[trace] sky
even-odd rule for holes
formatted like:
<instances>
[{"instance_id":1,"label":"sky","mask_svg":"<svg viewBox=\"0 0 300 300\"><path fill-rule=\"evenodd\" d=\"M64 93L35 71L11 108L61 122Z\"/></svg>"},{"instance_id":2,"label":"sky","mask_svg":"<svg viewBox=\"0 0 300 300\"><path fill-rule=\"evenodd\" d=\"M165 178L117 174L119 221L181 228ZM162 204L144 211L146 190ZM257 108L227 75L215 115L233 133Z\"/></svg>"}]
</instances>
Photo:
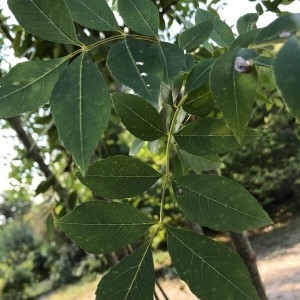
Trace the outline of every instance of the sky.
<instances>
[{"instance_id":1,"label":"sky","mask_svg":"<svg viewBox=\"0 0 300 300\"><path fill-rule=\"evenodd\" d=\"M17 143L16 139L9 138L11 131L6 129L0 131L0 196L4 190L11 188L10 183L7 177L10 168L10 164L15 154L14 146L16 146L18 142ZM222 9L218 11L222 19L226 21L229 26L234 25L239 17L247 13L251 12L256 13L255 6L260 1L236 0L222 1L228 5L224 5ZM259 20L257 24L258 27L263 27L267 25L275 19L276 15L272 13L265 13ZM295 13L300 11L300 1L295 1L293 5L285 6L281 6L282 10L290 9L288 10ZM4 16L10 14L7 4L7 0L0 0L0 9L3 9ZM10 65L12 66L19 62L13 57L12 53L6 52L9 55L8 60ZM7 68L8 64L7 64L0 67ZM10 22L15 22L13 17Z\"/></svg>"}]
</instances>

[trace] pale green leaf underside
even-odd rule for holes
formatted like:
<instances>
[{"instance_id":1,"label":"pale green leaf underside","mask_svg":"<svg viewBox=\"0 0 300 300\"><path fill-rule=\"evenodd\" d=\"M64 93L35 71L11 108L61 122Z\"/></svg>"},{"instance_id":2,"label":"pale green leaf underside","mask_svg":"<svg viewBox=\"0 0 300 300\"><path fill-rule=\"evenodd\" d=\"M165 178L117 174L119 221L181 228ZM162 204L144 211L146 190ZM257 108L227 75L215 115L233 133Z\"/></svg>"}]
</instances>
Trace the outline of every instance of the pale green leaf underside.
<instances>
[{"instance_id":1,"label":"pale green leaf underside","mask_svg":"<svg viewBox=\"0 0 300 300\"><path fill-rule=\"evenodd\" d=\"M238 32L240 35L250 31L254 29L256 29L256 22L258 21L259 15L256 13L249 13L240 17L237 22L237 28Z\"/></svg>"},{"instance_id":2,"label":"pale green leaf underside","mask_svg":"<svg viewBox=\"0 0 300 300\"><path fill-rule=\"evenodd\" d=\"M20 24L22 26L29 32L43 39L54 42L65 44L83 45L77 38L73 22L69 11L63 0L48 1L42 0L8 0L9 7Z\"/></svg>"},{"instance_id":3,"label":"pale green leaf underside","mask_svg":"<svg viewBox=\"0 0 300 300\"><path fill-rule=\"evenodd\" d=\"M97 201L91 201L80 205L56 222L65 233L77 244L86 251L95 254L107 253L111 251L116 250L135 241L145 233L154 223L153 221L138 210L130 205L113 202Z\"/></svg>"},{"instance_id":4,"label":"pale green leaf underside","mask_svg":"<svg viewBox=\"0 0 300 300\"><path fill-rule=\"evenodd\" d=\"M194 174L172 179L175 197L184 213L192 220L200 224L215 230L239 232L250 229L257 228L268 225L272 223L268 216L252 195L240 185L224 177L211 175ZM178 192L179 188L181 192Z\"/></svg>"},{"instance_id":5,"label":"pale green leaf underside","mask_svg":"<svg viewBox=\"0 0 300 300\"><path fill-rule=\"evenodd\" d=\"M106 159L97 161L90 166L85 177L78 176L80 180L95 193L104 197L121 199L122 198L132 197L142 193L151 187L162 175L145 163L135 158L127 156L123 156L112 156Z\"/></svg>"},{"instance_id":6,"label":"pale green leaf underside","mask_svg":"<svg viewBox=\"0 0 300 300\"><path fill-rule=\"evenodd\" d=\"M291 37L286 43L280 50L275 59L272 68L276 84L282 96L285 103L289 109L291 114L294 115L300 122L300 105L299 98L300 76L300 40L295 37Z\"/></svg>"},{"instance_id":7,"label":"pale green leaf underside","mask_svg":"<svg viewBox=\"0 0 300 300\"><path fill-rule=\"evenodd\" d=\"M225 246L214 241L204 236L194 232L167 226L167 233L168 249L174 265L182 280L186 282L194 294L201 299L217 300L224 299L241 299L258 300L259 298L254 287L252 285L250 277L247 270L240 257Z\"/></svg>"},{"instance_id":8,"label":"pale green leaf underside","mask_svg":"<svg viewBox=\"0 0 300 300\"><path fill-rule=\"evenodd\" d=\"M221 119L215 119L207 118L205 119L197 120L184 127L174 135L176 141L181 148L187 152L196 155L201 156L225 153L226 152L238 148L255 140L259 137L258 133L251 129L247 129L246 133L243 140L241 144L238 143L232 131L227 127L225 122Z\"/></svg>"},{"instance_id":9,"label":"pale green leaf underside","mask_svg":"<svg viewBox=\"0 0 300 300\"><path fill-rule=\"evenodd\" d=\"M96 293L96 300L101 300L105 299L116 300L122 299L131 300L141 299L146 300L153 300L154 287L155 283L154 268L151 250L151 244L149 241L147 244L135 250L134 252L123 259L116 265L103 277L98 285Z\"/></svg>"},{"instance_id":10,"label":"pale green leaf underside","mask_svg":"<svg viewBox=\"0 0 300 300\"><path fill-rule=\"evenodd\" d=\"M117 22L115 18L113 13L108 5L106 0L76 0L78 1L70 0L65 0L66 3L72 15L74 21L82 25L92 29L103 31L116 31L120 30Z\"/></svg>"},{"instance_id":11,"label":"pale green leaf underside","mask_svg":"<svg viewBox=\"0 0 300 300\"><path fill-rule=\"evenodd\" d=\"M152 36L157 36L158 32L159 22L159 15L157 7L149 0L118 0L118 9L120 14L128 27L134 31L141 34Z\"/></svg>"},{"instance_id":12,"label":"pale green leaf underside","mask_svg":"<svg viewBox=\"0 0 300 300\"><path fill-rule=\"evenodd\" d=\"M165 134L166 134L162 120L159 114L156 109L142 98L136 95L128 94L123 94L114 94L112 98L117 113L128 131L140 139L146 141L152 141L158 139Z\"/></svg>"},{"instance_id":13,"label":"pale green leaf underside","mask_svg":"<svg viewBox=\"0 0 300 300\"><path fill-rule=\"evenodd\" d=\"M81 54L77 59L72 62L68 68L63 74L54 88L50 104L52 113L61 139L65 147L73 156L77 164L84 174L87 169L92 155L107 126L108 119L110 115L111 105L110 96L104 79L97 66L85 54Z\"/></svg>"},{"instance_id":14,"label":"pale green leaf underside","mask_svg":"<svg viewBox=\"0 0 300 300\"><path fill-rule=\"evenodd\" d=\"M158 99L160 91L160 86L163 75L162 64L161 66L158 50L156 45L143 41L128 37L121 41L120 41L112 47L109 53L107 62L109 70L111 71L112 75L124 84L134 90L138 94L144 98L157 108L158 106Z\"/></svg>"},{"instance_id":15,"label":"pale green leaf underside","mask_svg":"<svg viewBox=\"0 0 300 300\"><path fill-rule=\"evenodd\" d=\"M229 127L234 133L238 141L242 141L247 129L247 125L250 118L255 99L257 83L257 74L254 67L250 72L245 73L239 72L235 69L235 62L237 57L241 57L245 60L249 59L257 55L255 52L249 50L237 48L226 53L217 59L211 69L210 76L210 85L213 96L223 115Z\"/></svg>"},{"instance_id":16,"label":"pale green leaf underside","mask_svg":"<svg viewBox=\"0 0 300 300\"><path fill-rule=\"evenodd\" d=\"M61 74L67 66L68 57L65 57L46 61L32 61L21 63L12 68L9 73L0 80L0 118L6 118L18 115L38 108L47 103L50 99L53 88Z\"/></svg>"}]
</instances>

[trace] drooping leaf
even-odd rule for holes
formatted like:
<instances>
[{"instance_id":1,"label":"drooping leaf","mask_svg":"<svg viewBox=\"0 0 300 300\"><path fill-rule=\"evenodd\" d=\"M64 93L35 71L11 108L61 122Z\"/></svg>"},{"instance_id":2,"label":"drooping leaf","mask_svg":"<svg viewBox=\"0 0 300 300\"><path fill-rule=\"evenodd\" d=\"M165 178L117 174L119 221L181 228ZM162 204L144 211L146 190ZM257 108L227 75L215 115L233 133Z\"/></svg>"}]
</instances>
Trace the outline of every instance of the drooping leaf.
<instances>
[{"instance_id":1,"label":"drooping leaf","mask_svg":"<svg viewBox=\"0 0 300 300\"><path fill-rule=\"evenodd\" d=\"M282 16L271 23L260 31L256 38L254 43L256 44L269 43L281 42L295 34L299 29L300 31L300 13L296 13L298 14L290 14Z\"/></svg>"},{"instance_id":2,"label":"drooping leaf","mask_svg":"<svg viewBox=\"0 0 300 300\"><path fill-rule=\"evenodd\" d=\"M80 24L85 27L101 31L116 31L120 30L117 22L115 18L113 13L108 5L106 0L99 0L95 1L87 0L76 0L78 1L70 0L65 0L66 3L72 15L74 21Z\"/></svg>"},{"instance_id":3,"label":"drooping leaf","mask_svg":"<svg viewBox=\"0 0 300 300\"><path fill-rule=\"evenodd\" d=\"M172 179L173 189L177 202L183 211L191 220L215 230L239 232L250 229L262 227L271 224L272 222L266 213L250 193L240 185L224 177L213 175L194 174Z\"/></svg>"},{"instance_id":4,"label":"drooping leaf","mask_svg":"<svg viewBox=\"0 0 300 300\"><path fill-rule=\"evenodd\" d=\"M205 21L189 29L188 29L179 35L178 42L180 47L188 50L193 49L199 46L206 41L207 41L213 29L214 25L214 19L210 19L210 20Z\"/></svg>"},{"instance_id":5,"label":"drooping leaf","mask_svg":"<svg viewBox=\"0 0 300 300\"><path fill-rule=\"evenodd\" d=\"M140 95L152 104L153 106L158 107L158 98L160 90L160 86L163 74L162 67L157 47L153 44L139 40L135 40L132 38L128 37L121 41L120 41L112 47L109 53L107 62L109 70L111 71L112 75L124 84L133 89L136 93Z\"/></svg>"},{"instance_id":6,"label":"drooping leaf","mask_svg":"<svg viewBox=\"0 0 300 300\"><path fill-rule=\"evenodd\" d=\"M173 84L172 83L172 82L181 70L185 61L185 56L183 51L177 45L169 43L164 42L160 42L157 44L161 61L161 62L163 69L163 81L169 85Z\"/></svg>"},{"instance_id":7,"label":"drooping leaf","mask_svg":"<svg viewBox=\"0 0 300 300\"><path fill-rule=\"evenodd\" d=\"M188 169L193 170L197 173L200 173L204 171L208 171L220 168L222 165L221 158L216 155L212 155L202 156L200 157L186 152L179 148L177 150L177 154L179 159L183 165L187 167Z\"/></svg>"},{"instance_id":8,"label":"drooping leaf","mask_svg":"<svg viewBox=\"0 0 300 300\"><path fill-rule=\"evenodd\" d=\"M196 89L200 87L204 84L209 81L209 76L211 68L215 61L215 59L207 59L198 63L193 67L186 80L186 92L189 92Z\"/></svg>"},{"instance_id":9,"label":"drooping leaf","mask_svg":"<svg viewBox=\"0 0 300 300\"><path fill-rule=\"evenodd\" d=\"M204 84L204 85L188 94L185 102L183 106L183 109L188 113L202 117L206 117L214 108L215 104L212 93L211 92L208 84Z\"/></svg>"},{"instance_id":10,"label":"drooping leaf","mask_svg":"<svg viewBox=\"0 0 300 300\"><path fill-rule=\"evenodd\" d=\"M200 235L194 232L167 226L167 235L168 249L173 263L181 279L187 283L194 294L201 299L217 300L222 299L239 299L258 300L259 298L255 289L252 285L249 274L241 258L227 247L202 235Z\"/></svg>"},{"instance_id":11,"label":"drooping leaf","mask_svg":"<svg viewBox=\"0 0 300 300\"><path fill-rule=\"evenodd\" d=\"M149 228L154 225L153 221L131 205L113 202L97 201L90 201L82 204L60 219L56 221L57 225L77 244L86 251L95 254L107 253L111 251L116 250L133 242L146 233Z\"/></svg>"},{"instance_id":12,"label":"drooping leaf","mask_svg":"<svg viewBox=\"0 0 300 300\"><path fill-rule=\"evenodd\" d=\"M300 122L300 108L299 97L300 75L300 41L295 37L291 37L280 50L277 54L272 67L273 72L276 84L282 96L285 103L290 111L290 113L296 117Z\"/></svg>"},{"instance_id":13,"label":"drooping leaf","mask_svg":"<svg viewBox=\"0 0 300 300\"><path fill-rule=\"evenodd\" d=\"M122 299L134 299L153 300L154 287L155 283L154 268L151 250L151 244L150 242L133 251L134 252L123 259L108 272L101 280L97 288L96 295L96 300L109 299L115 300Z\"/></svg>"},{"instance_id":14,"label":"drooping leaf","mask_svg":"<svg viewBox=\"0 0 300 300\"><path fill-rule=\"evenodd\" d=\"M250 143L258 138L259 136L257 132L251 129L247 129L243 140L241 144L238 143L232 131L227 127L225 122L221 119L215 119L208 118L195 121L183 127L180 131L176 132L174 136L177 143L182 149L189 153L200 156L219 154L241 147L243 145Z\"/></svg>"},{"instance_id":15,"label":"drooping leaf","mask_svg":"<svg viewBox=\"0 0 300 300\"><path fill-rule=\"evenodd\" d=\"M229 127L234 133L238 141L242 141L247 129L247 125L250 118L255 99L257 84L257 74L255 69L247 65L246 61L257 55L256 52L246 49L240 49L238 48L231 51L229 51L217 59L212 68L210 74L210 85L213 96L223 115ZM244 60L246 70L243 72L244 69L239 64L239 59Z\"/></svg>"},{"instance_id":16,"label":"drooping leaf","mask_svg":"<svg viewBox=\"0 0 300 300\"><path fill-rule=\"evenodd\" d=\"M47 103L50 99L52 91L58 79L67 66L68 57L64 57L46 61L32 61L21 63L12 68L9 73L0 80L0 118L6 118L18 115L28 111L31 111Z\"/></svg>"},{"instance_id":17,"label":"drooping leaf","mask_svg":"<svg viewBox=\"0 0 300 300\"><path fill-rule=\"evenodd\" d=\"M238 32L240 35L253 30L256 29L256 22L258 21L259 15L256 13L249 13L240 17L237 22L237 28Z\"/></svg>"},{"instance_id":18,"label":"drooping leaf","mask_svg":"<svg viewBox=\"0 0 300 300\"><path fill-rule=\"evenodd\" d=\"M111 109L111 101L105 81L97 66L91 61L87 55L81 54L77 59L73 61L65 72L64 72L54 88L50 104L52 113L61 139L65 147L73 156L77 164L84 174L87 169L91 157L103 133L106 128Z\"/></svg>"},{"instance_id":19,"label":"drooping leaf","mask_svg":"<svg viewBox=\"0 0 300 300\"><path fill-rule=\"evenodd\" d=\"M94 192L104 197L113 198L123 198L132 197L142 193L151 187L162 175L145 163L133 157L125 156L119 155L121 156L112 156L106 159L100 160L90 165L85 177L83 177L78 174L79 179Z\"/></svg>"},{"instance_id":20,"label":"drooping leaf","mask_svg":"<svg viewBox=\"0 0 300 300\"><path fill-rule=\"evenodd\" d=\"M157 8L152 1L148 0L142 0L144 1L136 0L118 0L118 9L120 14L128 27L134 31L146 35L153 36L157 36L158 32L159 22L159 13Z\"/></svg>"},{"instance_id":21,"label":"drooping leaf","mask_svg":"<svg viewBox=\"0 0 300 300\"><path fill-rule=\"evenodd\" d=\"M77 38L74 25L69 11L64 1L64 0L47 1L41 0L8 0L8 4L10 9L13 13L21 26L34 35L48 41L65 44L83 45Z\"/></svg>"},{"instance_id":22,"label":"drooping leaf","mask_svg":"<svg viewBox=\"0 0 300 300\"><path fill-rule=\"evenodd\" d=\"M142 148L145 142L146 141L141 140L137 138L135 139L134 139L130 147L129 154L131 156L136 156L136 155Z\"/></svg>"},{"instance_id":23,"label":"drooping leaf","mask_svg":"<svg viewBox=\"0 0 300 300\"><path fill-rule=\"evenodd\" d=\"M130 133L131 133L142 140L147 141L152 141L158 139L165 134L166 134L162 120L159 114L156 109L142 98L136 95L116 93L112 96L114 107L122 122Z\"/></svg>"}]
</instances>

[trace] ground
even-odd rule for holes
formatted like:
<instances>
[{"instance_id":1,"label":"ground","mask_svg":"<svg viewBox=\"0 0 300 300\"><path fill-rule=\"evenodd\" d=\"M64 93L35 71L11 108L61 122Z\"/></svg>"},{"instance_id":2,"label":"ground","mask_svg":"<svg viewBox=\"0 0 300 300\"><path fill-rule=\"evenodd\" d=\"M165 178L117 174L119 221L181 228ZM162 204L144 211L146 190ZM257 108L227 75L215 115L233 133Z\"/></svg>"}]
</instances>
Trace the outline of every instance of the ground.
<instances>
[{"instance_id":1,"label":"ground","mask_svg":"<svg viewBox=\"0 0 300 300\"><path fill-rule=\"evenodd\" d=\"M284 223L277 223L276 226L270 227L263 230L258 233L253 233L249 235L253 248L257 254L257 263L267 294L269 300L300 300L300 217L296 217ZM71 286L66 287L56 293L52 293L52 295L42 297L39 299L50 300L90 300L95 299L94 292L97 285L97 280L88 283L79 290ZM166 279L158 281L170 300L196 300L197 298L189 291L187 286L183 282L173 277L174 273L166 273ZM156 288L157 294L160 298L158 299L164 299L158 288Z\"/></svg>"}]
</instances>

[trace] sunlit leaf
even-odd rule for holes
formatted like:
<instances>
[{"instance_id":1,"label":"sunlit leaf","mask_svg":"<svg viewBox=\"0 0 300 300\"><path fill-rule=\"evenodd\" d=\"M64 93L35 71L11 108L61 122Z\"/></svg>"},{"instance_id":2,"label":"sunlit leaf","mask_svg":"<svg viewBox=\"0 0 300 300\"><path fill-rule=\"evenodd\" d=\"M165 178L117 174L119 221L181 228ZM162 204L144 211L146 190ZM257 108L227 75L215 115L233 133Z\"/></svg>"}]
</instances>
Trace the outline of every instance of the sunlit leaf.
<instances>
[{"instance_id":1,"label":"sunlit leaf","mask_svg":"<svg viewBox=\"0 0 300 300\"><path fill-rule=\"evenodd\" d=\"M227 127L225 122L221 119L215 119L207 118L195 121L189 124L184 127L174 135L176 141L181 148L187 152L196 155L201 156L225 153L226 152L238 148L242 145L250 143L257 139L259 136L257 132L251 129L247 129L243 140L241 144L238 143L233 132Z\"/></svg>"},{"instance_id":2,"label":"sunlit leaf","mask_svg":"<svg viewBox=\"0 0 300 300\"><path fill-rule=\"evenodd\" d=\"M56 224L77 244L86 251L95 254L105 253L116 250L133 242L146 233L149 228L154 225L153 221L131 205L113 202L97 201L91 201L80 205L63 217L55 222Z\"/></svg>"},{"instance_id":3,"label":"sunlit leaf","mask_svg":"<svg viewBox=\"0 0 300 300\"><path fill-rule=\"evenodd\" d=\"M210 85L213 96L223 115L229 127L234 133L238 141L241 142L247 129L247 125L250 118L255 98L257 86L257 74L255 68L247 65L246 61L256 56L256 52L250 50L237 48L231 51L229 51L217 59L212 68L210 74ZM242 63L237 60L242 60ZM246 65L239 65L243 63Z\"/></svg>"},{"instance_id":4,"label":"sunlit leaf","mask_svg":"<svg viewBox=\"0 0 300 300\"><path fill-rule=\"evenodd\" d=\"M206 41L207 41L213 29L214 25L214 19L210 19L210 20L205 21L189 29L188 29L179 35L178 41L179 45L181 48L189 50L195 48L199 46Z\"/></svg>"},{"instance_id":5,"label":"sunlit leaf","mask_svg":"<svg viewBox=\"0 0 300 300\"><path fill-rule=\"evenodd\" d=\"M146 35L153 36L157 36L158 32L159 22L159 13L157 8L152 1L148 0L118 0L118 9L120 14L125 22L126 26L127 26L134 31Z\"/></svg>"},{"instance_id":6,"label":"sunlit leaf","mask_svg":"<svg viewBox=\"0 0 300 300\"><path fill-rule=\"evenodd\" d=\"M88 28L103 31L116 31L120 30L117 22L115 18L113 13L109 7L106 0L99 0L95 1L87 0L65 0L66 3L72 15L74 21Z\"/></svg>"},{"instance_id":7,"label":"sunlit leaf","mask_svg":"<svg viewBox=\"0 0 300 300\"><path fill-rule=\"evenodd\" d=\"M120 41L112 47L109 53L107 62L109 70L111 71L112 75L124 84L133 89L138 94L150 102L153 106L158 107L158 98L160 91L160 86L163 76L163 72L157 47L154 44L139 40L135 40L132 38L128 37L121 41Z\"/></svg>"},{"instance_id":8,"label":"sunlit leaf","mask_svg":"<svg viewBox=\"0 0 300 300\"><path fill-rule=\"evenodd\" d=\"M165 134L164 126L161 118L159 114L156 109L142 98L136 95L128 94L123 94L119 93L113 95L113 101L115 109L121 120L129 132L142 140L148 141L152 141L158 139Z\"/></svg>"},{"instance_id":9,"label":"sunlit leaf","mask_svg":"<svg viewBox=\"0 0 300 300\"><path fill-rule=\"evenodd\" d=\"M277 54L272 67L273 72L275 79L276 84L279 90L283 97L284 101L293 116L294 115L300 122L300 107L299 98L300 76L300 41L295 37L291 37L280 50Z\"/></svg>"},{"instance_id":10,"label":"sunlit leaf","mask_svg":"<svg viewBox=\"0 0 300 300\"><path fill-rule=\"evenodd\" d=\"M224 177L212 175L194 174L172 179L175 197L184 213L192 220L200 224L215 230L239 232L250 229L262 227L271 224L272 222L266 213L250 193L240 185Z\"/></svg>"},{"instance_id":11,"label":"sunlit leaf","mask_svg":"<svg viewBox=\"0 0 300 300\"><path fill-rule=\"evenodd\" d=\"M242 34L253 30L256 29L256 22L258 21L259 15L256 13L249 13L240 17L237 22L237 29L240 35Z\"/></svg>"},{"instance_id":12,"label":"sunlit leaf","mask_svg":"<svg viewBox=\"0 0 300 300\"><path fill-rule=\"evenodd\" d=\"M196 89L200 87L205 83L209 81L209 76L211 68L215 61L215 59L207 59L198 63L193 67L186 80L186 92L189 92Z\"/></svg>"},{"instance_id":13,"label":"sunlit leaf","mask_svg":"<svg viewBox=\"0 0 300 300\"><path fill-rule=\"evenodd\" d=\"M201 299L217 300L224 299L229 299L258 300L259 298L255 289L252 285L250 277L247 270L240 257L227 247L204 236L194 232L167 226L167 233L168 249L174 265L181 279L187 283L194 294Z\"/></svg>"},{"instance_id":14,"label":"sunlit leaf","mask_svg":"<svg viewBox=\"0 0 300 300\"><path fill-rule=\"evenodd\" d=\"M28 111L31 111L47 103L50 99L52 91L58 79L67 66L68 57L65 57L46 61L32 61L21 63L12 68L9 73L0 80L0 118L6 118L18 115Z\"/></svg>"},{"instance_id":15,"label":"sunlit leaf","mask_svg":"<svg viewBox=\"0 0 300 300\"><path fill-rule=\"evenodd\" d=\"M82 43L78 40L70 13L64 1L64 0L47 1L41 0L8 0L8 4L10 9L13 13L21 26L34 35L43 39L57 43L81 45Z\"/></svg>"},{"instance_id":16,"label":"sunlit leaf","mask_svg":"<svg viewBox=\"0 0 300 300\"><path fill-rule=\"evenodd\" d=\"M135 158L127 156L123 156L112 156L106 159L100 160L90 165L85 177L83 177L78 174L80 180L94 192L104 197L113 198L121 198L132 197L142 193L151 187L162 175L145 163Z\"/></svg>"},{"instance_id":17,"label":"sunlit leaf","mask_svg":"<svg viewBox=\"0 0 300 300\"><path fill-rule=\"evenodd\" d=\"M81 54L77 59L72 62L68 68L63 74L54 88L50 104L52 113L61 139L65 147L73 156L77 164L84 174L87 169L92 155L107 126L108 119L110 115L111 105L110 98L105 81L97 66L91 61L87 55Z\"/></svg>"},{"instance_id":18,"label":"sunlit leaf","mask_svg":"<svg viewBox=\"0 0 300 300\"><path fill-rule=\"evenodd\" d=\"M123 259L116 265L101 279L96 292L96 300L109 299L133 299L153 300L154 287L155 283L154 268L151 250L151 244L150 242L145 245L135 250L134 252Z\"/></svg>"}]
</instances>

